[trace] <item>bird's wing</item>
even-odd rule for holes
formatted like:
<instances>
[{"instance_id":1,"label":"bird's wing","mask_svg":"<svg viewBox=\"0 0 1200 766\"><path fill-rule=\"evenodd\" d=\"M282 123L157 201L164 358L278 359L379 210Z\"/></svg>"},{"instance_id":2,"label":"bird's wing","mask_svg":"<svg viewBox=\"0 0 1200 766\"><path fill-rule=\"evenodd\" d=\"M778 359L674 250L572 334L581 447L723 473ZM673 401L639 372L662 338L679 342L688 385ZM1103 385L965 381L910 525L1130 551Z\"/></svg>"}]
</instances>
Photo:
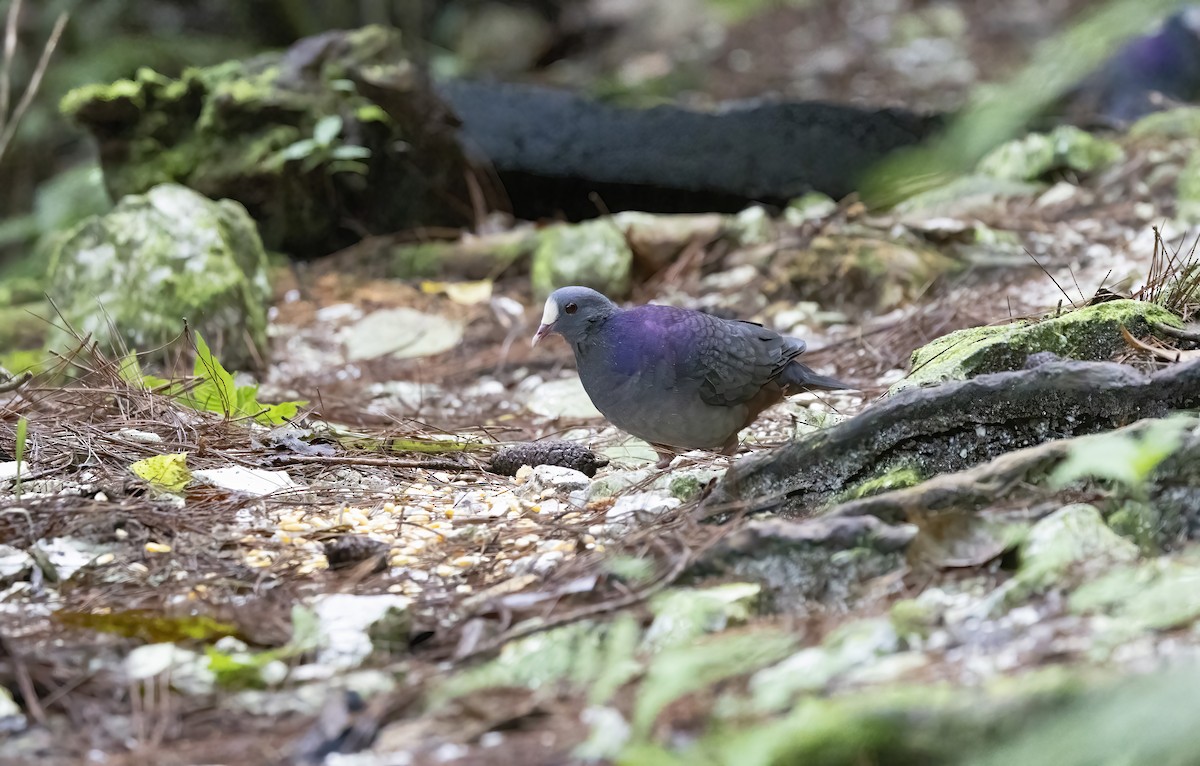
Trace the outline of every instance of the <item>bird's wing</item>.
<instances>
[{"instance_id":1,"label":"bird's wing","mask_svg":"<svg viewBox=\"0 0 1200 766\"><path fill-rule=\"evenodd\" d=\"M732 406L746 402L757 396L768 383L778 377L789 363L805 349L803 341L785 337L754 323L724 320L696 313L690 317L696 339L692 354L687 361L689 376L700 378L699 393L703 401L712 405Z\"/></svg>"},{"instance_id":2,"label":"bird's wing","mask_svg":"<svg viewBox=\"0 0 1200 766\"><path fill-rule=\"evenodd\" d=\"M805 350L805 342L784 336L751 322L725 320L698 312L663 306L645 306L623 312L607 328L612 351L610 370L614 381L634 377L645 390L695 390L705 404L720 406L733 406L750 401L771 381L779 376L790 362Z\"/></svg>"}]
</instances>

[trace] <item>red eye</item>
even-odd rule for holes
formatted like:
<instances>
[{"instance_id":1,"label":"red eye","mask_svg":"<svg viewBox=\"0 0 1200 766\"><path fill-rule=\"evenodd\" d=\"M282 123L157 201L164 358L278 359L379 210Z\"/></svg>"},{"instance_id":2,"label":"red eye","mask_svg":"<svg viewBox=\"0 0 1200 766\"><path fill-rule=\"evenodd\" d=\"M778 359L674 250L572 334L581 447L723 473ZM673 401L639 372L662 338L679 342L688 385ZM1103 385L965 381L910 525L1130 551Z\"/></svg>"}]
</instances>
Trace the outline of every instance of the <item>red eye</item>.
<instances>
[{"instance_id":1,"label":"red eye","mask_svg":"<svg viewBox=\"0 0 1200 766\"><path fill-rule=\"evenodd\" d=\"M564 312L567 314L573 314L577 312L578 308L577 304L573 303L567 303L564 307Z\"/></svg>"}]
</instances>

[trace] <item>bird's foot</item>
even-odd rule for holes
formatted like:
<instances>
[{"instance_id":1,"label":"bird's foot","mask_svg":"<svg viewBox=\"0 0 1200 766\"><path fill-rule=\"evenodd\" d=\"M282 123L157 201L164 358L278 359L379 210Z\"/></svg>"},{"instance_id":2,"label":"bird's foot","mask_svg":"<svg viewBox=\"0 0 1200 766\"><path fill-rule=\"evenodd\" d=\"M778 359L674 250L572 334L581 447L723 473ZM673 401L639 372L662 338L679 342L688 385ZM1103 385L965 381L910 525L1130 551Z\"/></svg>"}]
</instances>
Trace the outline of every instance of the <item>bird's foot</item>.
<instances>
[{"instance_id":1,"label":"bird's foot","mask_svg":"<svg viewBox=\"0 0 1200 766\"><path fill-rule=\"evenodd\" d=\"M668 468L673 459L677 456L674 451L668 451L662 448L655 446L654 448L658 457L658 460L655 465L655 469L664 469Z\"/></svg>"}]
</instances>

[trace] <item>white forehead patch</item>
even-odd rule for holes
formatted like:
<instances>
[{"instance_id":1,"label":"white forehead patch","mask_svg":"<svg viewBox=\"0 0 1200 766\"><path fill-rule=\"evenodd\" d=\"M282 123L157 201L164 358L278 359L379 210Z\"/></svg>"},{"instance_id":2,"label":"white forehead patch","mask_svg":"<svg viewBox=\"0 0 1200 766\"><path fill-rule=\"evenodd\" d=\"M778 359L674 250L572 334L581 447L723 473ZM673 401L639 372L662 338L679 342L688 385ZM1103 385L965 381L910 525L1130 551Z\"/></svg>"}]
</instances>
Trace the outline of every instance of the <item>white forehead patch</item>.
<instances>
[{"instance_id":1,"label":"white forehead patch","mask_svg":"<svg viewBox=\"0 0 1200 766\"><path fill-rule=\"evenodd\" d=\"M557 305L553 298L548 298L545 305L541 321L541 325L551 325L559 318L559 310Z\"/></svg>"}]
</instances>

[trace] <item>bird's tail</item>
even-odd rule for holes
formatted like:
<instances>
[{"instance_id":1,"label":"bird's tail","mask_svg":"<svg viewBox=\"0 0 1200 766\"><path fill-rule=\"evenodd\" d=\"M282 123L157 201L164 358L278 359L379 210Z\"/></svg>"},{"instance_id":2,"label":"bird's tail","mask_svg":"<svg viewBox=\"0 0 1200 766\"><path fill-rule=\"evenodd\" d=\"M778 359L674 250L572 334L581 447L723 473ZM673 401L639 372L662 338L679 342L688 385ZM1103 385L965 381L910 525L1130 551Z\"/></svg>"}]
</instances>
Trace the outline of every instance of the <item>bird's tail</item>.
<instances>
[{"instance_id":1,"label":"bird's tail","mask_svg":"<svg viewBox=\"0 0 1200 766\"><path fill-rule=\"evenodd\" d=\"M820 375L805 365L797 361L793 361L785 369L778 379L782 383L789 394L798 393L805 390L819 389L830 390L853 390L857 387L828 376Z\"/></svg>"}]
</instances>

